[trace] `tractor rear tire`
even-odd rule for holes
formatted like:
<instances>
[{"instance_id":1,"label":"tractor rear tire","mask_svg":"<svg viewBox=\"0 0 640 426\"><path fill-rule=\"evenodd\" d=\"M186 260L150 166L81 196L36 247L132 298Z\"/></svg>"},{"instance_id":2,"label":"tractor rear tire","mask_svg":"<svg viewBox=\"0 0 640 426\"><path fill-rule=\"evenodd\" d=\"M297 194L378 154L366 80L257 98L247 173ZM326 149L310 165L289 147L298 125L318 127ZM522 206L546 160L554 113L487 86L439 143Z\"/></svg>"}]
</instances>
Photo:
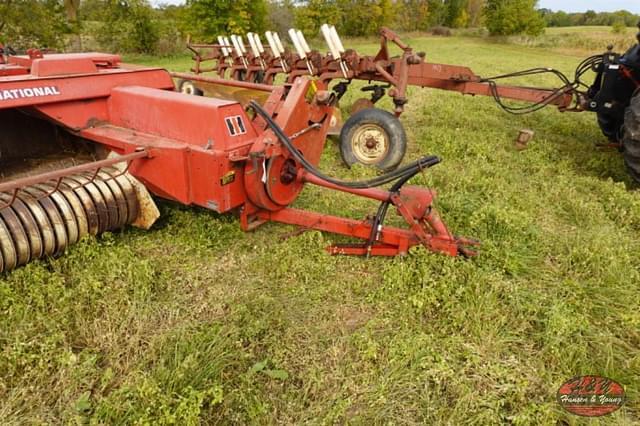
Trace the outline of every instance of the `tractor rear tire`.
<instances>
[{"instance_id":1,"label":"tractor rear tire","mask_svg":"<svg viewBox=\"0 0 640 426\"><path fill-rule=\"evenodd\" d=\"M397 117L386 111L375 108L367 108L359 111L350 117L345 123L340 134L340 150L342 158L347 167L357 163L387 171L397 168L404 158L407 148L407 137L402 124Z\"/></svg>"},{"instance_id":2,"label":"tractor rear tire","mask_svg":"<svg viewBox=\"0 0 640 426\"><path fill-rule=\"evenodd\" d=\"M609 141L614 142L619 142L621 138L622 124L612 117L604 113L597 113L597 121L600 128L603 134L607 137Z\"/></svg>"},{"instance_id":3,"label":"tractor rear tire","mask_svg":"<svg viewBox=\"0 0 640 426\"><path fill-rule=\"evenodd\" d=\"M640 91L632 97L630 104L625 113L623 145L623 156L626 167L630 175L636 182L640 184Z\"/></svg>"}]
</instances>

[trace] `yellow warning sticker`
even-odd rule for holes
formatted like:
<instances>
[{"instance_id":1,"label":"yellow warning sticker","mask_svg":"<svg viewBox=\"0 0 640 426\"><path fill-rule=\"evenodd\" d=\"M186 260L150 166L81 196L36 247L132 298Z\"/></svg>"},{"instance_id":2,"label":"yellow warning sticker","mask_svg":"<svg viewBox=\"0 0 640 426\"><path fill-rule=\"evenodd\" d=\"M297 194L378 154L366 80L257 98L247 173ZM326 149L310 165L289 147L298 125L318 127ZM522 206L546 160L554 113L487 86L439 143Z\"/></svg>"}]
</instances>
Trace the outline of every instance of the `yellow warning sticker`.
<instances>
[{"instance_id":1,"label":"yellow warning sticker","mask_svg":"<svg viewBox=\"0 0 640 426\"><path fill-rule=\"evenodd\" d=\"M315 95L318 91L318 89L317 85L315 81L311 81L308 87L308 89L305 97L308 102L310 103L312 102Z\"/></svg>"},{"instance_id":2,"label":"yellow warning sticker","mask_svg":"<svg viewBox=\"0 0 640 426\"><path fill-rule=\"evenodd\" d=\"M220 180L221 186L224 186L233 183L235 180L235 176L236 172L234 171L230 171L222 176Z\"/></svg>"}]
</instances>

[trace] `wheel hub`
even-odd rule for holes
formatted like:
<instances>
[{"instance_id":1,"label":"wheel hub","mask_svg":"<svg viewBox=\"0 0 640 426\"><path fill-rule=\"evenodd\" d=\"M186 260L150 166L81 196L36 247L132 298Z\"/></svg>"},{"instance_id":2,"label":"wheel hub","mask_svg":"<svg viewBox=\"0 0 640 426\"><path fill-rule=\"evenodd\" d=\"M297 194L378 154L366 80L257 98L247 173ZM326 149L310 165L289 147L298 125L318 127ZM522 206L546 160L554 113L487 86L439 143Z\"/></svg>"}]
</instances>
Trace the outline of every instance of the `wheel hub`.
<instances>
[{"instance_id":1,"label":"wheel hub","mask_svg":"<svg viewBox=\"0 0 640 426\"><path fill-rule=\"evenodd\" d=\"M352 145L353 151L359 162L366 164L374 164L379 162L387 155L390 146L389 139L383 128L374 124L366 124L357 129L354 134L352 140Z\"/></svg>"}]
</instances>

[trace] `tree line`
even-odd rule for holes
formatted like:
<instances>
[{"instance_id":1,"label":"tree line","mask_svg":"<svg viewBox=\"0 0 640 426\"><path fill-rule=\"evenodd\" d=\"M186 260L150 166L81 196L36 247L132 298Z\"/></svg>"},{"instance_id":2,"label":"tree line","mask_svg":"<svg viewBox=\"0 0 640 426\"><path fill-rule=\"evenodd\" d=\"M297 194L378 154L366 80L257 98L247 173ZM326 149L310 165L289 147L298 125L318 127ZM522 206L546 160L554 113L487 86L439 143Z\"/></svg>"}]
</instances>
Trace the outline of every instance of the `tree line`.
<instances>
[{"instance_id":1,"label":"tree line","mask_svg":"<svg viewBox=\"0 0 640 426\"><path fill-rule=\"evenodd\" d=\"M613 12L602 12L598 13L592 10L589 10L583 13L569 13L562 11L554 11L547 9L540 9L539 12L543 17L547 26L552 27L585 26L607 26L622 25L627 27L636 26L640 20L640 16L624 10Z\"/></svg>"},{"instance_id":2,"label":"tree line","mask_svg":"<svg viewBox=\"0 0 640 426\"><path fill-rule=\"evenodd\" d=\"M318 34L320 25L326 22L336 25L340 33L346 36L369 36L377 33L381 26L388 26L400 31L427 31L436 27L461 28L486 28L491 35L540 34L546 26L599 25L634 25L640 18L628 12L598 13L591 11L570 14L537 8L537 0L232 0L187 0L183 5L151 5L148 0L0 0L0 43L8 43L22 49L35 46L71 50L101 49L113 51L167 54L182 50L187 35L200 42L213 42L219 34L262 32L268 29L283 33L293 25L309 35Z\"/></svg>"}]
</instances>

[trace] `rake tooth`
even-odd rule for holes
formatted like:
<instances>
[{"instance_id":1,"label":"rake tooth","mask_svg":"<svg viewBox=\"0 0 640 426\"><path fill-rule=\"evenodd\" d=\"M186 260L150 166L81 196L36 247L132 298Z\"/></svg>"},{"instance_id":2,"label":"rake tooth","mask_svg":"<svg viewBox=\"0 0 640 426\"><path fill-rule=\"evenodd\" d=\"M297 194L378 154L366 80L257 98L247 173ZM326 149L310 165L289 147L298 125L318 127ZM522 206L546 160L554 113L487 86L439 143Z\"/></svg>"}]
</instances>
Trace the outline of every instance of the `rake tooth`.
<instances>
[{"instance_id":1,"label":"rake tooth","mask_svg":"<svg viewBox=\"0 0 640 426\"><path fill-rule=\"evenodd\" d=\"M76 221L78 229L78 239L80 240L89 233L88 224L88 220L82 203L77 195L65 185L61 184L58 192L63 196L71 207L73 211Z\"/></svg>"},{"instance_id":2,"label":"rake tooth","mask_svg":"<svg viewBox=\"0 0 640 426\"><path fill-rule=\"evenodd\" d=\"M118 221L115 229L125 226L127 222L129 216L126 198L120 185L113 179L111 175L104 171L100 171L98 175L107 185L111 191L115 199L118 213Z\"/></svg>"},{"instance_id":3,"label":"rake tooth","mask_svg":"<svg viewBox=\"0 0 640 426\"><path fill-rule=\"evenodd\" d=\"M137 219L139 212L139 205L135 188L131 182L122 172L115 168L106 168L102 170L113 178L119 185L126 200L128 214L127 223L132 223Z\"/></svg>"},{"instance_id":4,"label":"rake tooth","mask_svg":"<svg viewBox=\"0 0 640 426\"><path fill-rule=\"evenodd\" d=\"M113 231L119 227L119 218L118 205L113 193L106 183L97 177L93 180L92 184L95 185L102 196L104 200L105 211L108 218L108 226L102 230L104 231ZM93 176L91 173L81 174L89 182Z\"/></svg>"},{"instance_id":5,"label":"rake tooth","mask_svg":"<svg viewBox=\"0 0 640 426\"><path fill-rule=\"evenodd\" d=\"M34 185L34 187L41 190L44 196L45 195L50 193L49 198L53 200L54 204L56 205L65 224L68 238L68 245L76 243L79 239L79 230L76 216L71 206L64 196L60 192L59 190L54 191L55 187L53 185L43 184Z\"/></svg>"},{"instance_id":6,"label":"rake tooth","mask_svg":"<svg viewBox=\"0 0 640 426\"><path fill-rule=\"evenodd\" d=\"M36 199L25 193L21 192L19 195L19 199L26 205L36 222L42 240L43 256L49 256L54 254L56 250L56 240L53 228L48 216L40 204Z\"/></svg>"},{"instance_id":7,"label":"rake tooth","mask_svg":"<svg viewBox=\"0 0 640 426\"><path fill-rule=\"evenodd\" d=\"M82 205L87 221L88 233L92 235L96 235L99 233L100 227L99 215L95 204L87 188L70 178L66 177L63 180L64 185L78 197Z\"/></svg>"}]
</instances>

